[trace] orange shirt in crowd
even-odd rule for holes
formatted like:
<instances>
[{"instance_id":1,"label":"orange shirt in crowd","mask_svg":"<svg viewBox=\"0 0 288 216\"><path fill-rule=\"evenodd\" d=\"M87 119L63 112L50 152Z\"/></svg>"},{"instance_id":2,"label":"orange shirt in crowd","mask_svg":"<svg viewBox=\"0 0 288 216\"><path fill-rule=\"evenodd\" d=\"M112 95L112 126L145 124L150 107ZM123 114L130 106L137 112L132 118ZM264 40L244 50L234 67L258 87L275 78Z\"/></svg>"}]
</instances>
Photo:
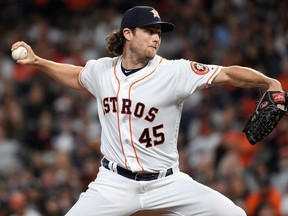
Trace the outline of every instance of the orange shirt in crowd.
<instances>
[{"instance_id":1,"label":"orange shirt in crowd","mask_svg":"<svg viewBox=\"0 0 288 216\"><path fill-rule=\"evenodd\" d=\"M281 195L278 191L278 190L270 186L268 194L265 194L265 195L261 193L261 189L260 187L259 191L249 194L249 195L246 200L246 209L248 216L252 216L254 215L257 208L261 203L263 201L269 202L273 208L277 216L281 216L281 199L282 199Z\"/></svg>"}]
</instances>

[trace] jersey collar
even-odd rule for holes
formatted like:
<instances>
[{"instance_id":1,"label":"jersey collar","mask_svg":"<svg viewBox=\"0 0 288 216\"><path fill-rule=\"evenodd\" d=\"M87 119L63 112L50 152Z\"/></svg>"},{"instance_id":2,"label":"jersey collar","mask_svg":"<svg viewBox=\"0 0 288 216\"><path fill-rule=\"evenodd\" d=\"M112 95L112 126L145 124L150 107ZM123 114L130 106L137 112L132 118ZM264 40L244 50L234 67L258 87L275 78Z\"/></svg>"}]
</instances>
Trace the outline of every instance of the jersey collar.
<instances>
[{"instance_id":1,"label":"jersey collar","mask_svg":"<svg viewBox=\"0 0 288 216\"><path fill-rule=\"evenodd\" d=\"M132 78L138 78L146 75L152 71L158 66L160 61L161 61L162 57L158 55L154 55L156 56L151 60L150 60L146 66L139 70L135 73L131 74L132 75L127 76L122 72L121 65L122 59L122 55L118 57L116 68L116 73L119 80L121 80L127 78L127 77Z\"/></svg>"}]
</instances>

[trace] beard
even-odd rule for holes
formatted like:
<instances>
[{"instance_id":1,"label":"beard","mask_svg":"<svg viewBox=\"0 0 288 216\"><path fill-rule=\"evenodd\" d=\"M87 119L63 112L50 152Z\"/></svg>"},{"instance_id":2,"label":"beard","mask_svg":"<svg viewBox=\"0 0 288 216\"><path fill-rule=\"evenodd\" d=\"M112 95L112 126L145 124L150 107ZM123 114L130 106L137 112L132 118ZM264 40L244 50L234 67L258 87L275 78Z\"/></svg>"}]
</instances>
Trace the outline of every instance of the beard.
<instances>
[{"instance_id":1,"label":"beard","mask_svg":"<svg viewBox=\"0 0 288 216\"><path fill-rule=\"evenodd\" d=\"M146 58L151 60L152 59L154 58L157 53L158 49L152 47L148 47L145 52L145 54Z\"/></svg>"},{"instance_id":2,"label":"beard","mask_svg":"<svg viewBox=\"0 0 288 216\"><path fill-rule=\"evenodd\" d=\"M130 49L130 51L134 57L135 57L140 61L146 64L146 63L154 58L157 53L159 46L156 47L148 46L145 48L140 46L136 43L137 44L131 44Z\"/></svg>"}]
</instances>

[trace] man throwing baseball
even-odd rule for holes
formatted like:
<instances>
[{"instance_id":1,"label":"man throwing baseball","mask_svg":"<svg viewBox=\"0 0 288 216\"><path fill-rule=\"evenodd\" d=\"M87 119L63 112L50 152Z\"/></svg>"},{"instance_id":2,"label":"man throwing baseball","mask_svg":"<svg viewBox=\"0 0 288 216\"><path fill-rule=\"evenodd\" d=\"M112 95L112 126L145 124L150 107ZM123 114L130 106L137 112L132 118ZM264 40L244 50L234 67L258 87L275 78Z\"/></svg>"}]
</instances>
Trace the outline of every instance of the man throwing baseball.
<instances>
[{"instance_id":1,"label":"man throwing baseball","mask_svg":"<svg viewBox=\"0 0 288 216\"><path fill-rule=\"evenodd\" d=\"M97 99L100 120L102 128L101 145L101 151L103 155L102 164L96 179L90 183L88 189L80 195L79 199L66 215L71 216L118 216L137 215L137 212L146 211L154 215L213 216L246 216L245 212L230 200L221 194L197 182L179 170L177 143L178 132L182 109L184 101L196 91L215 85L224 84L230 84L240 87L261 87L271 90L283 91L278 81L250 68L236 66L224 67L216 65L207 65L189 60L168 60L156 54L161 42L162 34L173 30L175 25L162 21L158 13L154 8L143 6L137 6L125 12L119 29L112 32L107 38L109 52L116 57L107 57L88 61L84 67L58 63L44 59L36 55L28 44L19 41L12 45L12 51L20 46L24 46L28 51L28 57L23 60L18 60L17 63L33 65L40 69L60 83L71 88L88 91Z\"/></svg>"}]
</instances>

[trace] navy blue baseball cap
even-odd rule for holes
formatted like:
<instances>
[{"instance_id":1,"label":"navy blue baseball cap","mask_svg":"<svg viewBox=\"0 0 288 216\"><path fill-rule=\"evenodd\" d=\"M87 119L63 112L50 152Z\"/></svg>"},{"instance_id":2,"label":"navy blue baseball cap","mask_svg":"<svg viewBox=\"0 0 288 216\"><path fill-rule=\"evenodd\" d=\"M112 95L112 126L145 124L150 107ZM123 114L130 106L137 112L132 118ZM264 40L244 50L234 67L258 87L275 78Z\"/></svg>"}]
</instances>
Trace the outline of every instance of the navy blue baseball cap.
<instances>
[{"instance_id":1,"label":"navy blue baseball cap","mask_svg":"<svg viewBox=\"0 0 288 216\"><path fill-rule=\"evenodd\" d=\"M125 28L129 28L142 27L156 24L160 24L162 32L168 32L173 31L175 27L174 24L167 22L163 22L160 17L158 13L153 7L145 6L135 6L124 13L121 23L121 31Z\"/></svg>"}]
</instances>

